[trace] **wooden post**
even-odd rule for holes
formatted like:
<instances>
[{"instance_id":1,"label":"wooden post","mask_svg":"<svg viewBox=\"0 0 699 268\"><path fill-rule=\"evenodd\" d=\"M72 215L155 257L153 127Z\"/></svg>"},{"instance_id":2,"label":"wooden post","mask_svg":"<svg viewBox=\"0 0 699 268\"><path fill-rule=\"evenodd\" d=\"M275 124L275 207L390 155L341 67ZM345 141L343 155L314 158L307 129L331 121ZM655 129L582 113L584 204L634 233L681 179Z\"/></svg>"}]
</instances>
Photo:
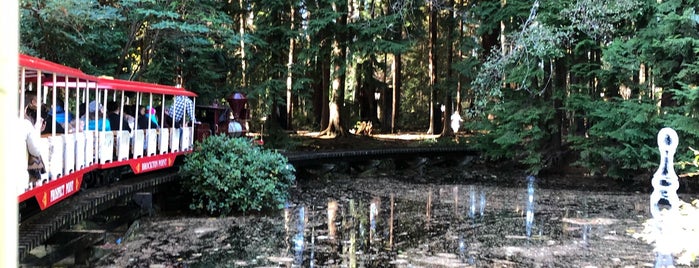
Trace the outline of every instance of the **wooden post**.
<instances>
[{"instance_id":1,"label":"wooden post","mask_svg":"<svg viewBox=\"0 0 699 268\"><path fill-rule=\"evenodd\" d=\"M7 131L19 123L18 102L18 75L19 9L19 2L16 0L0 1L0 2L0 26L0 36L4 36L4 43L0 48L0 105L0 124L6 127L0 133L0 155L1 177L5 179L0 180L0 214L4 216L0 230L0 267L16 267L18 263L18 203L17 180L12 178L18 178L21 173L27 170L16 170L19 165L21 158L16 157L16 153L27 148L20 148L19 136L16 131Z\"/></svg>"}]
</instances>

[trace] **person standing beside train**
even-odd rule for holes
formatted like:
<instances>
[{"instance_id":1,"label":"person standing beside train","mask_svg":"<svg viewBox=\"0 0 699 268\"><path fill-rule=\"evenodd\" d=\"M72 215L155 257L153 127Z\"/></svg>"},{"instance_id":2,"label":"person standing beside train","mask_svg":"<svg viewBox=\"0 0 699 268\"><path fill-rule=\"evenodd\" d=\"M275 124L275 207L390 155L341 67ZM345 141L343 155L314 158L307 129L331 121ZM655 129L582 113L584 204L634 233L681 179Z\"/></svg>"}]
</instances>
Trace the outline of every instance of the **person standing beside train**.
<instances>
[{"instance_id":1,"label":"person standing beside train","mask_svg":"<svg viewBox=\"0 0 699 268\"><path fill-rule=\"evenodd\" d=\"M175 127L179 128L188 126L185 123L185 117L188 116L193 124L197 124L198 122L196 119L194 111L194 105L193 101L189 98L185 96L175 96L174 99L173 104L168 111L170 116L174 119L175 123Z\"/></svg>"}]
</instances>

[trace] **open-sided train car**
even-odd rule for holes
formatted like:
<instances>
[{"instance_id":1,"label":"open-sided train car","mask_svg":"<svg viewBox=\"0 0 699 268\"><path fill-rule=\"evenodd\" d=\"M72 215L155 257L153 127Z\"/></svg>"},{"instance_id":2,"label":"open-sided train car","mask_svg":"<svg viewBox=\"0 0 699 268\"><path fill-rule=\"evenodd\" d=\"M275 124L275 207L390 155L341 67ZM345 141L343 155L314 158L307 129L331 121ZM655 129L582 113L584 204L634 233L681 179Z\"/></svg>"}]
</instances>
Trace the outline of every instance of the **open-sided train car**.
<instances>
[{"instance_id":1,"label":"open-sided train car","mask_svg":"<svg viewBox=\"0 0 699 268\"><path fill-rule=\"evenodd\" d=\"M193 150L194 129L185 116L182 122L175 122L168 114L168 105L178 96L196 99L196 94L179 87L91 76L79 70L26 55L20 55L19 74L20 87L18 116L34 122L39 117L46 119L46 128L42 129L39 145L46 171L37 180L18 187L18 200L21 206L37 206L43 210L76 193L86 184L108 183L119 179L120 173L113 170L127 170L135 175L173 166L177 157Z\"/></svg>"}]
</instances>

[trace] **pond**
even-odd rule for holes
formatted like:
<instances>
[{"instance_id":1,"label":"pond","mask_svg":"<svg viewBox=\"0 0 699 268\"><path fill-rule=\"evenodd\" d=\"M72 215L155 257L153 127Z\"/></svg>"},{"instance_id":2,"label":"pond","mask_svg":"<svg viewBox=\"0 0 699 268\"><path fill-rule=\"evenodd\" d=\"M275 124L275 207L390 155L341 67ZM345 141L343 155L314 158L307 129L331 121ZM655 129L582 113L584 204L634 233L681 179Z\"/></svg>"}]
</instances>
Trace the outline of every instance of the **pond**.
<instances>
[{"instance_id":1,"label":"pond","mask_svg":"<svg viewBox=\"0 0 699 268\"><path fill-rule=\"evenodd\" d=\"M163 215L142 219L134 235L124 238L120 244L108 243L101 247L114 251L112 255L100 262L101 266L138 267L611 267L631 267L654 266L653 247L632 235L642 231L644 221L650 218L648 193L597 190L548 188L549 182L518 175L496 175L487 172L469 171L444 172L431 170L423 173L383 174L379 172L352 175L332 173L326 173L311 179L300 179L285 209L274 213L223 218L172 217Z\"/></svg>"}]
</instances>

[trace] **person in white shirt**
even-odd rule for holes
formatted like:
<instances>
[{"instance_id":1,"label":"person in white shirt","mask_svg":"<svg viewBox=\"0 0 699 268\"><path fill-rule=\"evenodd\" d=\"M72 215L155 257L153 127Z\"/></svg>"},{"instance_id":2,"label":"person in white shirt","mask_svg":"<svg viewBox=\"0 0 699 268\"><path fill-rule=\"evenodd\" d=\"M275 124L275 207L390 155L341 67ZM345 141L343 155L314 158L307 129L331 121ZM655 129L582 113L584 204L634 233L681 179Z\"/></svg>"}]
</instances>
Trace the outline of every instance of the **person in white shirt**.
<instances>
[{"instance_id":1,"label":"person in white shirt","mask_svg":"<svg viewBox=\"0 0 699 268\"><path fill-rule=\"evenodd\" d=\"M43 119L39 117L35 124L32 124L29 120L25 119L19 119L19 128L20 138L24 145L27 149L27 154L31 154L33 156L40 156L40 134L41 128L43 124ZM27 171L28 165L28 161L19 161L23 164L18 168L26 172L20 172L21 175L18 182L17 186L18 194L21 194L25 192L29 186L29 172ZM28 159L29 155L26 155L25 159Z\"/></svg>"},{"instance_id":2,"label":"person in white shirt","mask_svg":"<svg viewBox=\"0 0 699 268\"><path fill-rule=\"evenodd\" d=\"M461 123L463 121L458 111L454 111L450 118L451 120L451 127L455 135L457 133L460 127Z\"/></svg>"}]
</instances>

